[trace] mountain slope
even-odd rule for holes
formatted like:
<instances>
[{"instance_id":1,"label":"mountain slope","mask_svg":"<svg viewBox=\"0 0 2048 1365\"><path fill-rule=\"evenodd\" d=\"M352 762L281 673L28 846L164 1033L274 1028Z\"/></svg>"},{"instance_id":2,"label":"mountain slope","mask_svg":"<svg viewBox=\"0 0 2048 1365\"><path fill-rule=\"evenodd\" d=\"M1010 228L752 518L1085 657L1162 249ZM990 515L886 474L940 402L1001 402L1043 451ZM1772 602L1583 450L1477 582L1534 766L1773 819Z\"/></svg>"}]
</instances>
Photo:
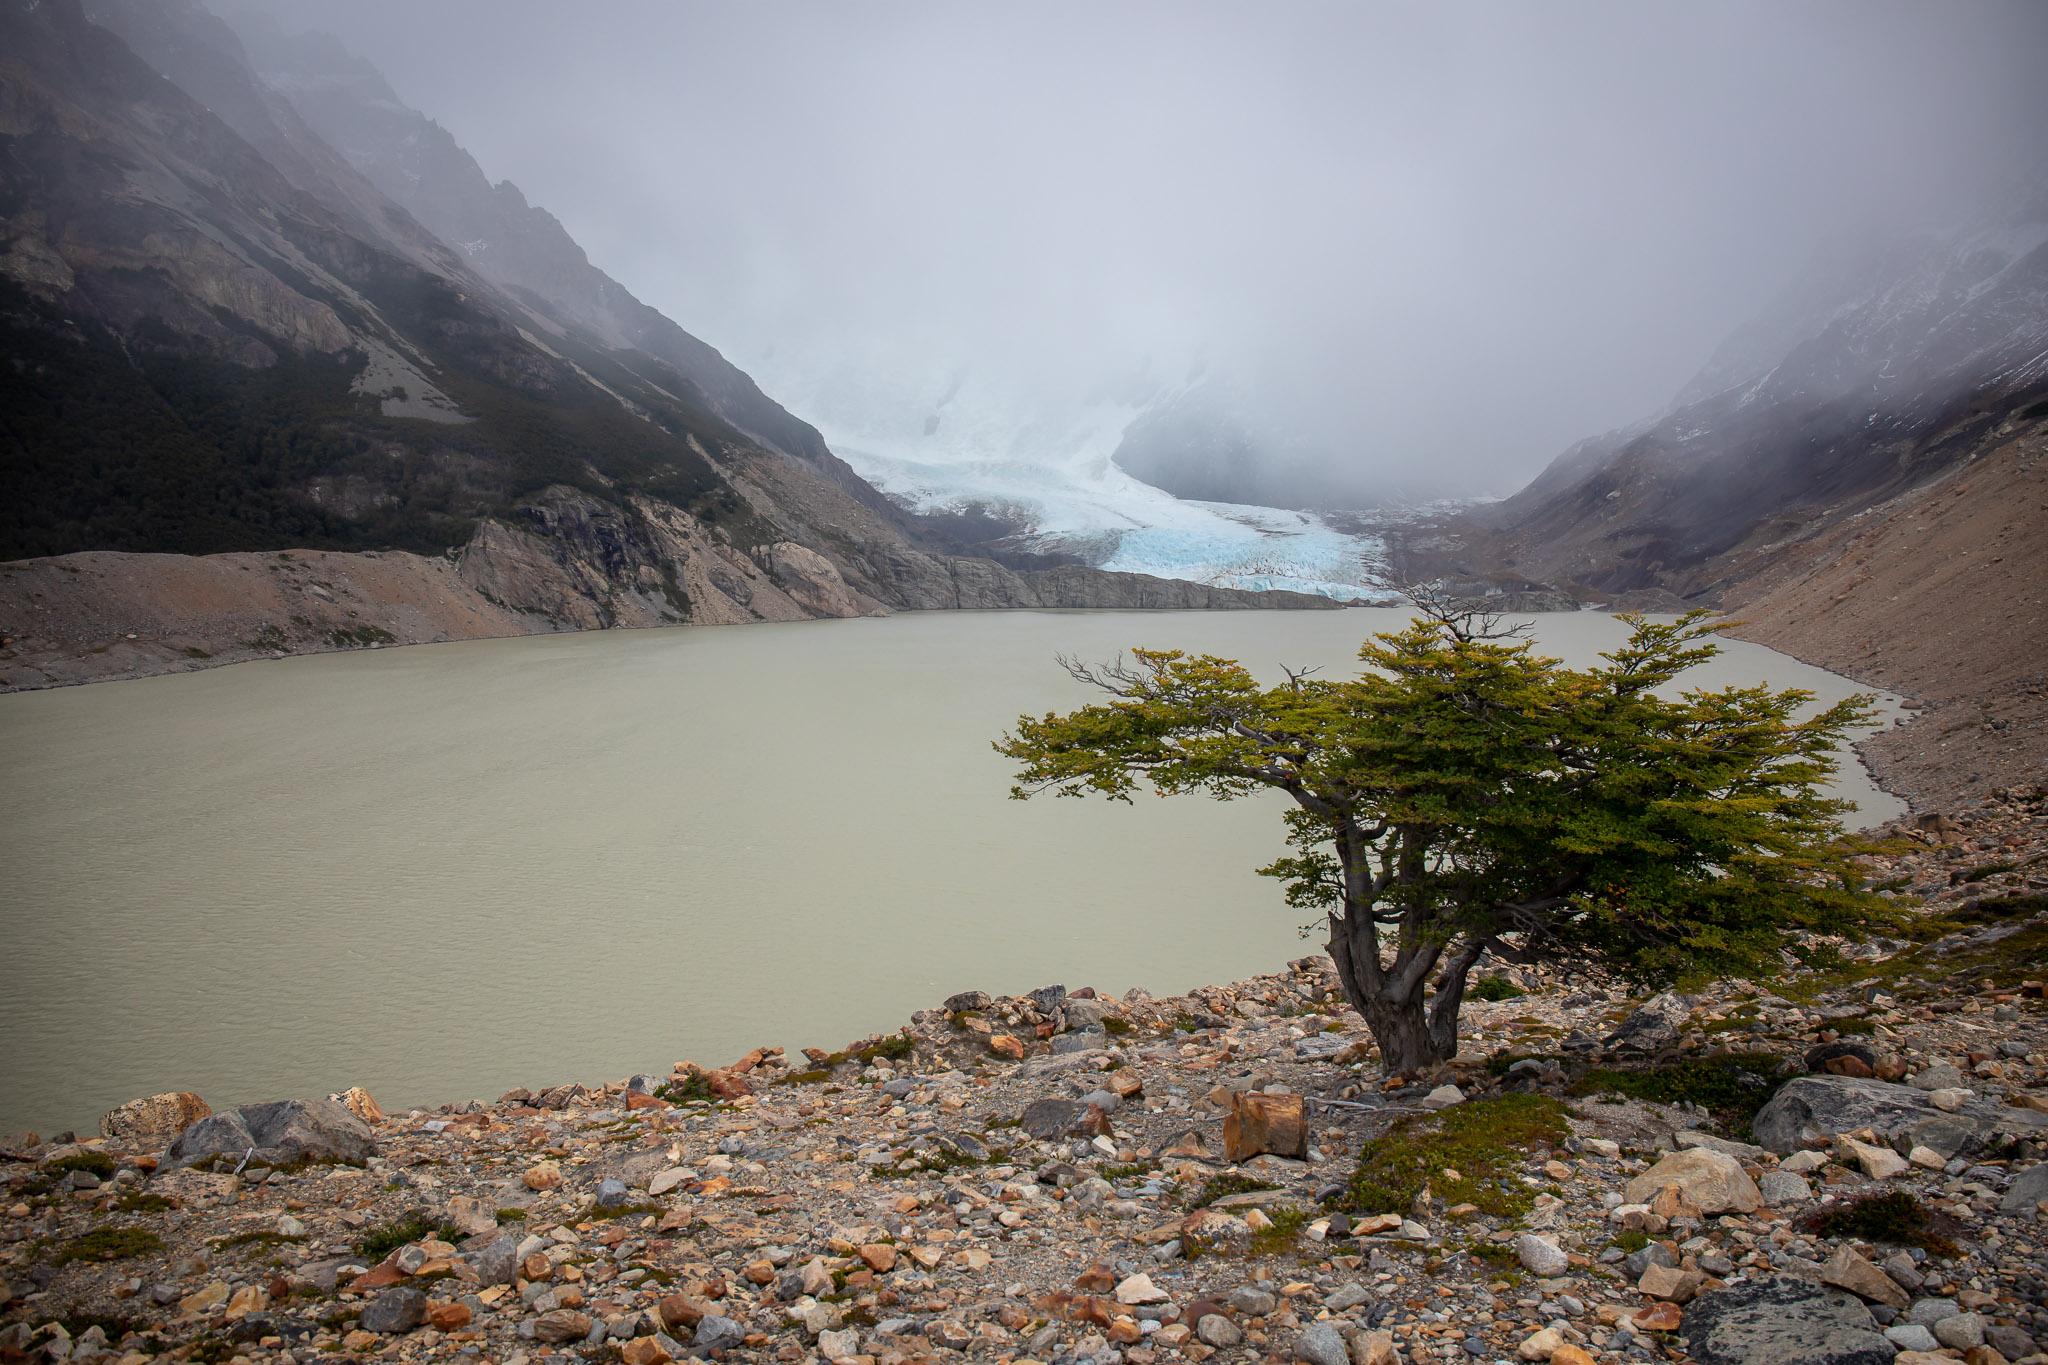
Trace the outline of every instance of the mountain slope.
<instances>
[{"instance_id":1,"label":"mountain slope","mask_svg":"<svg viewBox=\"0 0 2048 1365\"><path fill-rule=\"evenodd\" d=\"M2013 416L2048 395L2048 205L2039 204L1992 229L1872 255L1854 275L1803 289L1778 310L1731 340L1666 415L1648 424L1574 447L1519 494L1467 517L1464 533L1505 569L1597 596L1644 592L1664 600L1711 601L1785 541L1921 484L1978 451Z\"/></svg>"},{"instance_id":2,"label":"mountain slope","mask_svg":"<svg viewBox=\"0 0 2048 1365\"><path fill-rule=\"evenodd\" d=\"M840 466L809 427L783 411L712 350L630 299L602 327L565 302L488 278L339 155L247 67L234 34L188 0L94 0L95 25L77 0L0 0L0 488L0 559L91 553L402 550L455 556L460 580L481 599L440 625L365 601L335 623L316 605L273 621L258 593L197 644L163 648L157 660L333 645L374 624L399 639L432 638L500 614L527 630L855 615L897 609L1058 605L1325 606L1287 593L1261 597L1018 560L1011 566L965 558ZM89 675L108 611L82 605L53 633L51 591L82 577L42 577L38 601L0 591L0 631L49 678ZM175 590L150 605L150 564L119 569L126 614L166 642L197 628ZM675 358L623 344L630 323Z\"/></svg>"}]
</instances>

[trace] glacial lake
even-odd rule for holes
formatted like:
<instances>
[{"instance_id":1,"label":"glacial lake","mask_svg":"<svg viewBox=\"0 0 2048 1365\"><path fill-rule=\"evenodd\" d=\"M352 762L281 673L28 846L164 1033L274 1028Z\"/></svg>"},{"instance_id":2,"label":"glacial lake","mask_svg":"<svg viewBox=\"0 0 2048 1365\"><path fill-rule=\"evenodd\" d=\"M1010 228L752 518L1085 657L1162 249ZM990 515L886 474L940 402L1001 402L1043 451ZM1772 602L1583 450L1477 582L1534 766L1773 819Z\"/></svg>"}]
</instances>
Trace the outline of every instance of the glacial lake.
<instances>
[{"instance_id":1,"label":"glacial lake","mask_svg":"<svg viewBox=\"0 0 2048 1365\"><path fill-rule=\"evenodd\" d=\"M1020 713L1072 708L1097 696L1054 665L1056 653L1101 660L1137 644L1237 656L1271 682L1282 664L1349 674L1361 640L1404 619L1393 612L1016 612L908 614L885 619L534 637L303 657L172 676L0 696L0 935L8 977L0 1001L0 1129L95 1130L100 1113L140 1094L191 1089L216 1107L364 1087L392 1110L733 1058L758 1045L841 1047L965 989L1016 992L1049 983L1163 994L1265 972L1312 950L1274 883L1253 873L1281 847L1278 799L1007 800L1010 766L989 745ZM1828 702L1856 690L1849 682L1761 647L1736 642L1688 683L1801 685ZM1626 634L1607 615L1534 617L1543 651L1583 664ZM1838 787L1872 824L1902 810L1850 758Z\"/></svg>"}]
</instances>

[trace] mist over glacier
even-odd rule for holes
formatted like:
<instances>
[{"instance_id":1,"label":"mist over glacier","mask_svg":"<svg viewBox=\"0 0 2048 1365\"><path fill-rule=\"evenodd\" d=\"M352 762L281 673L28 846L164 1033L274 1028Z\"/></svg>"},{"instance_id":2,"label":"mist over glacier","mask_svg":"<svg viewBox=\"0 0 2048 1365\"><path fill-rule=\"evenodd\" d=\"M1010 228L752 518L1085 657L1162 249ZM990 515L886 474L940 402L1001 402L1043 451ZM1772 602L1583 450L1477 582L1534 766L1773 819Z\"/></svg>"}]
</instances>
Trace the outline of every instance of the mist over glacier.
<instances>
[{"instance_id":1,"label":"mist over glacier","mask_svg":"<svg viewBox=\"0 0 2048 1365\"><path fill-rule=\"evenodd\" d=\"M761 366L763 380L816 424L836 454L900 505L918 512L977 519L1004 548L1074 556L1097 567L1246 589L1286 589L1342 598L1376 597L1367 581L1382 549L1379 540L1334 528L1314 513L1252 505L1180 499L1133 476L1112 459L1130 424L1179 391L1145 374L1076 388L1036 387L960 371L910 383L900 368L883 380L853 380L854 371L835 366L809 369L770 359Z\"/></svg>"}]
</instances>

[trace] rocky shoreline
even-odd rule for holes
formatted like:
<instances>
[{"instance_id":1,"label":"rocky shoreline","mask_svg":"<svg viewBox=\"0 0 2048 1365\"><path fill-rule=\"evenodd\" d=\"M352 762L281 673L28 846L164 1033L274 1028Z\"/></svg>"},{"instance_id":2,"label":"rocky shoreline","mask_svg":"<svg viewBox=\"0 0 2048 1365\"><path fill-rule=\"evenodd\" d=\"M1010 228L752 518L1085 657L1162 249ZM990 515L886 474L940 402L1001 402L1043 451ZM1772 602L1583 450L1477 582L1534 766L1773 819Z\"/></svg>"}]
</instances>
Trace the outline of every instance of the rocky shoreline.
<instances>
[{"instance_id":1,"label":"rocky shoreline","mask_svg":"<svg viewBox=\"0 0 2048 1365\"><path fill-rule=\"evenodd\" d=\"M445 1359L459 1365L653 1365L690 1356L753 1361L1241 1362L1599 1361L2045 1362L2048 1333L2048 1008L2039 978L2048 928L2048 797L2027 789L1885 833L1866 870L1911 912L1902 934L1833 969L1638 1000L1612 980L1530 968L1501 971L1466 1007L1459 1056L1438 1075L1380 1078L1369 1038L1320 956L1270 975L1165 1000L1050 988L1012 999L967 992L838 1052L759 1050L734 1062L385 1116L363 1091L211 1114L196 1096L157 1096L110 1113L98 1137L1 1138L0 1350L8 1362L245 1365Z\"/></svg>"}]
</instances>

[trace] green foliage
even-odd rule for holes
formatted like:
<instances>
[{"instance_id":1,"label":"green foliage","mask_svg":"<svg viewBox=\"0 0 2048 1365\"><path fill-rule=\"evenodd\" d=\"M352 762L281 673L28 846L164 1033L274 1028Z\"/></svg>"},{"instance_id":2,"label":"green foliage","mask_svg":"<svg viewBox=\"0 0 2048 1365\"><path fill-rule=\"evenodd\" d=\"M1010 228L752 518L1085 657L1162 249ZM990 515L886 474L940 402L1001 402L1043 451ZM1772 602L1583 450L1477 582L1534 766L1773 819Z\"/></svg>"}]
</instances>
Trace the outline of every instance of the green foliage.
<instances>
[{"instance_id":1,"label":"green foliage","mask_svg":"<svg viewBox=\"0 0 2048 1365\"><path fill-rule=\"evenodd\" d=\"M1134 1026L1127 1020L1118 1016L1106 1015L1102 1020L1104 1031L1112 1037L1119 1037L1132 1033Z\"/></svg>"},{"instance_id":2,"label":"green foliage","mask_svg":"<svg viewBox=\"0 0 2048 1365\"><path fill-rule=\"evenodd\" d=\"M908 1031L895 1034L887 1035L869 1049L867 1056L889 1060L900 1060L910 1056L914 1045L914 1038Z\"/></svg>"},{"instance_id":3,"label":"green foliage","mask_svg":"<svg viewBox=\"0 0 2048 1365\"><path fill-rule=\"evenodd\" d=\"M527 1209L512 1207L497 1210L495 1216L497 1222L501 1225L512 1222L524 1221L527 1216Z\"/></svg>"},{"instance_id":4,"label":"green foliage","mask_svg":"<svg viewBox=\"0 0 2048 1365\"><path fill-rule=\"evenodd\" d=\"M1626 1253L1632 1253L1641 1249L1649 1244L1649 1235L1641 1229L1625 1229L1615 1234L1611 1243Z\"/></svg>"},{"instance_id":5,"label":"green foliage","mask_svg":"<svg viewBox=\"0 0 2048 1365\"><path fill-rule=\"evenodd\" d=\"M1261 871L1285 883L1287 904L1326 918L1341 979L1393 1068L1437 1060L1452 1049L1464 971L1490 948L1600 962L1646 985L1765 972L1806 933L1851 934L1896 914L1882 899L1860 890L1837 820L1846 804L1820 795L1846 732L1870 721L1869 697L1854 697L1800 720L1811 693L1758 687L1675 691L1677 678L1719 652L1704 611L1664 624L1626 615L1634 633L1598 667L1579 670L1477 631L1471 614L1443 610L1364 644L1357 678L1328 681L1299 675L1265 689L1235 660L1140 649L1131 664L1067 668L1115 698L1065 715L1023 717L995 748L1020 764L1012 796L1093 794L1128 802L1140 788L1228 800L1275 788L1294 803L1284 816L1292 852ZM1424 982L1443 964L1426 1048L1416 1042Z\"/></svg>"},{"instance_id":6,"label":"green foliage","mask_svg":"<svg viewBox=\"0 0 2048 1365\"><path fill-rule=\"evenodd\" d=\"M368 647L373 644L386 644L395 643L396 638L389 630L372 625L364 625L353 628L337 628L327 632L327 640L337 649Z\"/></svg>"},{"instance_id":7,"label":"green foliage","mask_svg":"<svg viewBox=\"0 0 2048 1365\"><path fill-rule=\"evenodd\" d=\"M695 1101L708 1101L712 1099L707 1073L700 1071L693 1071L657 1085L653 1093L655 1097L674 1103L685 1103Z\"/></svg>"},{"instance_id":8,"label":"green foliage","mask_svg":"<svg viewBox=\"0 0 2048 1365\"><path fill-rule=\"evenodd\" d=\"M92 1230L66 1243L53 1258L58 1265L81 1261L102 1262L153 1254L163 1249L162 1239L153 1232L144 1229L121 1227L106 1227Z\"/></svg>"},{"instance_id":9,"label":"green foliage","mask_svg":"<svg viewBox=\"0 0 2048 1365\"><path fill-rule=\"evenodd\" d=\"M454 1242L462 1240L464 1234L451 1224L431 1220L421 1214L414 1215L373 1229L355 1244L356 1254L379 1261L401 1247L417 1241L432 1238Z\"/></svg>"},{"instance_id":10,"label":"green foliage","mask_svg":"<svg viewBox=\"0 0 2048 1365\"><path fill-rule=\"evenodd\" d=\"M1583 1075L1569 1091L1573 1096L1595 1096L1613 1092L1662 1104L1692 1103L1707 1110L1732 1131L1743 1131L1779 1085L1781 1060L1774 1055L1733 1053L1718 1057L1685 1060L1663 1066L1622 1069L1596 1068Z\"/></svg>"},{"instance_id":11,"label":"green foliage","mask_svg":"<svg viewBox=\"0 0 2048 1365\"><path fill-rule=\"evenodd\" d=\"M1552 1097L1533 1095L1510 1095L1499 1099L1471 1101L1429 1115L1401 1118L1381 1138L1366 1142L1360 1153L1357 1169L1339 1206L1352 1214L1397 1213L1406 1216L1425 1185L1446 1203L1470 1203L1492 1217L1517 1218L1531 1207L1536 1190L1517 1179L1529 1148L1540 1141L1555 1146L1565 1141L1570 1110ZM1442 1172L1454 1169L1461 1178L1449 1181Z\"/></svg>"},{"instance_id":12,"label":"green foliage","mask_svg":"<svg viewBox=\"0 0 2048 1365\"><path fill-rule=\"evenodd\" d=\"M1222 1198L1238 1194L1276 1190L1280 1186L1253 1177L1237 1174L1220 1174L1209 1178L1189 1205L1191 1209L1205 1208Z\"/></svg>"},{"instance_id":13,"label":"green foliage","mask_svg":"<svg viewBox=\"0 0 2048 1365\"><path fill-rule=\"evenodd\" d=\"M1490 1002L1497 1002L1522 997L1526 992L1502 976L1490 976L1471 983L1466 992L1466 998Z\"/></svg>"},{"instance_id":14,"label":"green foliage","mask_svg":"<svg viewBox=\"0 0 2048 1365\"><path fill-rule=\"evenodd\" d=\"M1953 1258L1959 1251L1949 1235L1959 1230L1952 1220L1939 1219L1907 1191L1895 1191L1856 1198L1831 1210L1809 1216L1810 1229L1828 1238L1854 1238L1865 1241L1919 1246L1935 1254Z\"/></svg>"},{"instance_id":15,"label":"green foliage","mask_svg":"<svg viewBox=\"0 0 2048 1365\"><path fill-rule=\"evenodd\" d=\"M2009 861L1997 861L1972 867L1961 875L1961 882L1967 884L2017 870L2020 864Z\"/></svg>"}]
</instances>

